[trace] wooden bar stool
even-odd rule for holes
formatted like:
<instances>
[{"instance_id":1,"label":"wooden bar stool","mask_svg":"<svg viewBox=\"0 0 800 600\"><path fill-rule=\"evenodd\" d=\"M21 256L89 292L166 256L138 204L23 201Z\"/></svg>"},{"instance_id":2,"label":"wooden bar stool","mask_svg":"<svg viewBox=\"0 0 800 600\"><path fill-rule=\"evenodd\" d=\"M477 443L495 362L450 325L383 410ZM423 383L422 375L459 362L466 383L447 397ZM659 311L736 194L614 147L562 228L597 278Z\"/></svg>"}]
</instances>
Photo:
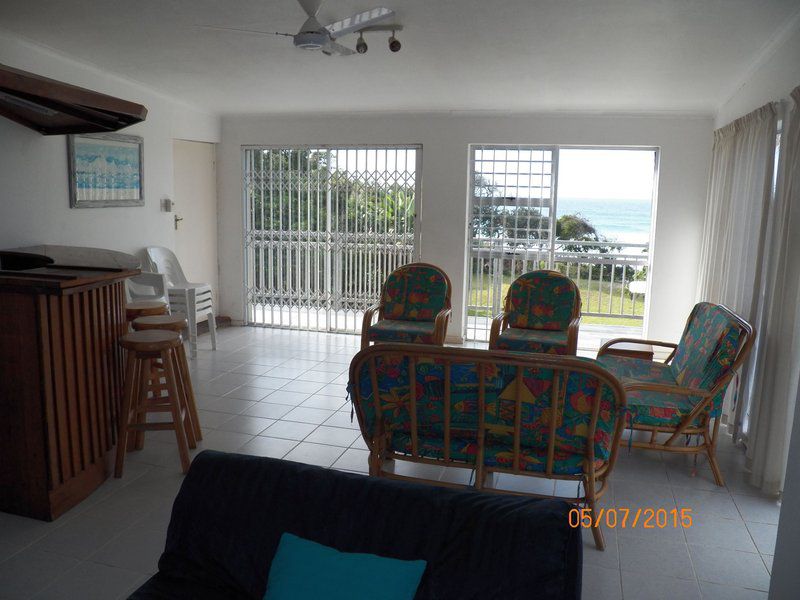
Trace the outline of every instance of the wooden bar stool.
<instances>
[{"instance_id":1,"label":"wooden bar stool","mask_svg":"<svg viewBox=\"0 0 800 600\"><path fill-rule=\"evenodd\" d=\"M125 382L116 453L115 477L121 478L125 454L129 439L129 432L139 433L149 430L175 430L183 473L188 470L190 462L188 448L196 448L196 441L190 412L187 408L186 393L177 371L178 356L177 349L183 344L180 333L163 330L148 330L129 333L120 338L119 343L127 352ZM147 422L147 415L152 412L168 412L173 416L170 422ZM160 369L154 378L154 363L160 360Z\"/></svg>"},{"instance_id":2,"label":"wooden bar stool","mask_svg":"<svg viewBox=\"0 0 800 600\"><path fill-rule=\"evenodd\" d=\"M165 302L150 300L145 300L141 301L134 301L126 303L126 320L130 322L139 317L157 315L164 315L168 314L168 307Z\"/></svg>"},{"instance_id":3,"label":"wooden bar stool","mask_svg":"<svg viewBox=\"0 0 800 600\"><path fill-rule=\"evenodd\" d=\"M185 390L187 407L191 415L196 440L202 440L202 433L186 356L184 345L182 343L176 348L177 356L177 365L176 374L181 380ZM185 316L179 312L168 315L144 316L136 318L131 324L134 331L159 330L166 330L181 333L188 328L188 322Z\"/></svg>"}]
</instances>

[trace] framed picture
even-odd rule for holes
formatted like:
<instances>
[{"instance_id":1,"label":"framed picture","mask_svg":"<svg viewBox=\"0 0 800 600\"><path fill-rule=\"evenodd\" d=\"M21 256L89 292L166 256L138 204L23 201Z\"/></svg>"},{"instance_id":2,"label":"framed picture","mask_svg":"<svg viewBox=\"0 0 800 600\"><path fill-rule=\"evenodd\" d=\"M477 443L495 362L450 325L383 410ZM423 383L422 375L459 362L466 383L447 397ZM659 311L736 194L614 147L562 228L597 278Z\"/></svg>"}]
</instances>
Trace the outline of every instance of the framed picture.
<instances>
[{"instance_id":1,"label":"framed picture","mask_svg":"<svg viewBox=\"0 0 800 600\"><path fill-rule=\"evenodd\" d=\"M70 208L94 208L144 205L143 186L143 139L139 136L108 133L110 134L84 134L68 136L68 151L70 194Z\"/></svg>"}]
</instances>

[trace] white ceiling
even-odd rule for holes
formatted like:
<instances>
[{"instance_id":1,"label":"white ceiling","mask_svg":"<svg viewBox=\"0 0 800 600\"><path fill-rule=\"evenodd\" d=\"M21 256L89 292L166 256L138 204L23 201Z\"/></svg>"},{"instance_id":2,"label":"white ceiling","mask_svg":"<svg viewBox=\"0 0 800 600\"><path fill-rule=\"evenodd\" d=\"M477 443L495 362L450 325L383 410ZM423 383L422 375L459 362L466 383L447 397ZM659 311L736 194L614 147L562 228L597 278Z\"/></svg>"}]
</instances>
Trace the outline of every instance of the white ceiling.
<instances>
[{"instance_id":1,"label":"white ceiling","mask_svg":"<svg viewBox=\"0 0 800 600\"><path fill-rule=\"evenodd\" d=\"M799 0L374 0L326 0L319 15L323 24L380 4L394 9L405 30L398 36L404 45L400 54L389 53L384 33L367 34L368 54L334 58L293 48L290 39L204 30L193 27L199 24L295 32L306 16L294 0L1 0L0 26L21 36L215 112L398 111L461 110L551 111L713 111L726 99L732 87L781 28L800 8ZM355 36L339 40L353 47Z\"/></svg>"}]
</instances>

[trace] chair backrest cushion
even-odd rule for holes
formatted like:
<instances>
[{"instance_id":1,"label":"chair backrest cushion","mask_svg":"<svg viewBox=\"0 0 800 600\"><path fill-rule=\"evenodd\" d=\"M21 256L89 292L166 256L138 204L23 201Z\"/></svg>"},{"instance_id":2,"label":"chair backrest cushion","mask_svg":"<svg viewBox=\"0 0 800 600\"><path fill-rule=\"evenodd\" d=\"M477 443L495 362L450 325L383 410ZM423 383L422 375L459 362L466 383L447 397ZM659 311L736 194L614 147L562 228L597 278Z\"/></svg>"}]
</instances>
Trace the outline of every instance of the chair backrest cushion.
<instances>
[{"instance_id":1,"label":"chair backrest cushion","mask_svg":"<svg viewBox=\"0 0 800 600\"><path fill-rule=\"evenodd\" d=\"M146 253L152 267L156 272L164 274L166 277L168 285L175 285L188 282L178 260L174 253L169 249L162 247L147 247Z\"/></svg>"},{"instance_id":2,"label":"chair backrest cushion","mask_svg":"<svg viewBox=\"0 0 800 600\"><path fill-rule=\"evenodd\" d=\"M407 446L395 440L407 441L412 429L412 408L409 389L409 356L414 356L417 434L419 439L443 439L447 419L445 405L446 374L449 368L450 401L449 416L451 439L457 439L463 447L463 454L474 461L479 420L479 364L483 364L486 432L493 438L492 443L507 443L510 450L513 444L518 368L522 375L521 402L521 443L524 448L547 449L555 378L554 369L541 366L528 366L533 359L529 357L509 358L496 364L479 362L473 359L459 360L457 350L447 348L448 358L426 356L425 349L409 350L401 356L395 351L382 352L379 345L368 350L374 357L379 401L376 405L371 372L367 361L351 375L351 385L358 386L359 414L363 416L362 429L370 440L378 433L379 412L384 431L403 433L397 438L389 436L390 450L407 452ZM608 383L592 373L558 369L556 451L585 454L594 400L599 396L600 406L594 438L596 458L605 460L610 456L613 434L625 403ZM577 364L597 365L594 360L569 358ZM425 456L425 447L420 446L420 455ZM438 453L427 458L442 458Z\"/></svg>"},{"instance_id":3,"label":"chair backrest cushion","mask_svg":"<svg viewBox=\"0 0 800 600\"><path fill-rule=\"evenodd\" d=\"M745 332L734 316L729 311L718 305L704 302L696 305L691 314L671 364L672 373L679 385L709 390L724 376L729 372L746 338Z\"/></svg>"},{"instance_id":4,"label":"chair backrest cushion","mask_svg":"<svg viewBox=\"0 0 800 600\"><path fill-rule=\"evenodd\" d=\"M567 330L580 298L577 287L571 279L555 271L533 271L522 275L513 282L509 288L506 303L509 326L515 328L550 330Z\"/></svg>"},{"instance_id":5,"label":"chair backrest cushion","mask_svg":"<svg viewBox=\"0 0 800 600\"><path fill-rule=\"evenodd\" d=\"M446 306L449 295L449 284L444 273L437 268L427 265L412 263L401 267L392 272L384 283L382 292L383 318L392 320L433 321L438 313Z\"/></svg>"}]
</instances>

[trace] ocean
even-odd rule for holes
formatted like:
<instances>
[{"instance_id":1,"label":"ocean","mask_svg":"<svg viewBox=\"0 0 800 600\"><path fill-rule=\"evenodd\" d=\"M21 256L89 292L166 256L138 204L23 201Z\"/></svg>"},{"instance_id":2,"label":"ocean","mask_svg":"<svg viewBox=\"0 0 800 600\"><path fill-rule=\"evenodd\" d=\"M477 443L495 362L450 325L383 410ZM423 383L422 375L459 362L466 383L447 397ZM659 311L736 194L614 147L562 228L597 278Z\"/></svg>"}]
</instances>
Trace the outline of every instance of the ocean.
<instances>
[{"instance_id":1,"label":"ocean","mask_svg":"<svg viewBox=\"0 0 800 600\"><path fill-rule=\"evenodd\" d=\"M651 224L651 200L612 200L559 198L557 208L558 217L569 214L577 214L589 221L601 235L613 240L632 243L645 243L649 241Z\"/></svg>"}]
</instances>

